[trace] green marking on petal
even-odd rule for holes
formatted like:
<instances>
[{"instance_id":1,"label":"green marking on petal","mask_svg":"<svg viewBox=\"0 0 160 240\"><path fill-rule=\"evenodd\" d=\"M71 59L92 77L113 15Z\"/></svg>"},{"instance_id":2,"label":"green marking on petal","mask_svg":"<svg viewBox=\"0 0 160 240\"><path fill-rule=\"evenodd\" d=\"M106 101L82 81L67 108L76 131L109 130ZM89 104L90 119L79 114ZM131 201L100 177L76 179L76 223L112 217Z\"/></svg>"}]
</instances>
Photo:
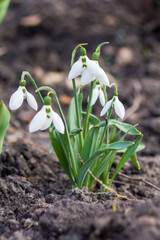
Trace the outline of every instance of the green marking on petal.
<instances>
[{"instance_id":1,"label":"green marking on petal","mask_svg":"<svg viewBox=\"0 0 160 240\"><path fill-rule=\"evenodd\" d=\"M49 114L48 116L47 114L47 118L50 118Z\"/></svg>"},{"instance_id":2,"label":"green marking on petal","mask_svg":"<svg viewBox=\"0 0 160 240\"><path fill-rule=\"evenodd\" d=\"M25 93L26 91L26 89L24 88L22 88L22 92Z\"/></svg>"},{"instance_id":3,"label":"green marking on petal","mask_svg":"<svg viewBox=\"0 0 160 240\"><path fill-rule=\"evenodd\" d=\"M82 62L85 63L86 62L86 58L82 58Z\"/></svg>"},{"instance_id":4,"label":"green marking on petal","mask_svg":"<svg viewBox=\"0 0 160 240\"><path fill-rule=\"evenodd\" d=\"M51 112L50 108L46 108L46 113L50 113Z\"/></svg>"},{"instance_id":5,"label":"green marking on petal","mask_svg":"<svg viewBox=\"0 0 160 240\"><path fill-rule=\"evenodd\" d=\"M82 67L85 68L83 67L87 68L87 65L85 64L84 63Z\"/></svg>"}]
</instances>

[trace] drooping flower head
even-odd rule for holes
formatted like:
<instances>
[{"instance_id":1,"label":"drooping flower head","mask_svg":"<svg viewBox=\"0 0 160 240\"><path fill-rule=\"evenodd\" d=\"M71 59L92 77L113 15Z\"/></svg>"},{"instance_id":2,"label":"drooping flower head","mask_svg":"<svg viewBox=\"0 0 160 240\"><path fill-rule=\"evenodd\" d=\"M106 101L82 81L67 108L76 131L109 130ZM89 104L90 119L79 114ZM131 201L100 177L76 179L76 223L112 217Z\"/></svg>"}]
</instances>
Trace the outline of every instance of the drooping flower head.
<instances>
[{"instance_id":1,"label":"drooping flower head","mask_svg":"<svg viewBox=\"0 0 160 240\"><path fill-rule=\"evenodd\" d=\"M100 55L100 49L104 44L108 44L108 42L104 42L104 43L98 45L98 46L92 56L92 60L89 59L86 54L86 49L81 46L80 47L80 58L72 65L68 78L71 80L79 76L81 76L81 84L84 85L85 85L97 79L99 81L103 84L107 86L109 86L109 81L107 76L103 69L99 66L98 60Z\"/></svg>"},{"instance_id":2,"label":"drooping flower head","mask_svg":"<svg viewBox=\"0 0 160 240\"><path fill-rule=\"evenodd\" d=\"M107 76L103 69L99 66L98 60L99 58L99 54L95 52L92 55L92 60L90 60L90 61L87 68L82 74L81 81L82 85L88 84L88 83L97 79L100 82L106 86L109 86L109 81Z\"/></svg>"},{"instance_id":3,"label":"drooping flower head","mask_svg":"<svg viewBox=\"0 0 160 240\"><path fill-rule=\"evenodd\" d=\"M11 110L17 110L22 104L25 98L26 99L27 99L28 104L35 110L37 111L38 107L37 103L33 95L27 91L26 86L25 88L26 84L26 81L24 80L20 80L18 89L13 93L10 99L9 106Z\"/></svg>"},{"instance_id":4,"label":"drooping flower head","mask_svg":"<svg viewBox=\"0 0 160 240\"><path fill-rule=\"evenodd\" d=\"M30 133L35 132L39 130L45 130L50 127L50 126L52 123L56 130L62 134L64 134L65 129L64 124L60 116L54 111L53 110L51 106L51 98L48 96L47 95L44 99L44 104L40 111L35 115L30 124L29 129Z\"/></svg>"},{"instance_id":5,"label":"drooping flower head","mask_svg":"<svg viewBox=\"0 0 160 240\"><path fill-rule=\"evenodd\" d=\"M122 119L124 118L125 113L125 109L122 103L119 101L118 94L116 93L111 100L108 101L103 108L100 114L100 116L103 116L111 107L112 106L114 108L115 112L118 116L119 117Z\"/></svg>"},{"instance_id":6,"label":"drooping flower head","mask_svg":"<svg viewBox=\"0 0 160 240\"><path fill-rule=\"evenodd\" d=\"M96 102L98 98L99 98L101 105L104 106L105 104L105 99L104 94L102 90L99 82L97 82L95 88L94 86L91 102L91 106L93 106Z\"/></svg>"},{"instance_id":7,"label":"drooping flower head","mask_svg":"<svg viewBox=\"0 0 160 240\"><path fill-rule=\"evenodd\" d=\"M87 57L86 53L86 49L82 47L80 49L80 56L78 60L73 64L69 73L68 79L69 78L71 80L77 77L82 75L83 72L87 69L88 65L91 60Z\"/></svg>"}]
</instances>

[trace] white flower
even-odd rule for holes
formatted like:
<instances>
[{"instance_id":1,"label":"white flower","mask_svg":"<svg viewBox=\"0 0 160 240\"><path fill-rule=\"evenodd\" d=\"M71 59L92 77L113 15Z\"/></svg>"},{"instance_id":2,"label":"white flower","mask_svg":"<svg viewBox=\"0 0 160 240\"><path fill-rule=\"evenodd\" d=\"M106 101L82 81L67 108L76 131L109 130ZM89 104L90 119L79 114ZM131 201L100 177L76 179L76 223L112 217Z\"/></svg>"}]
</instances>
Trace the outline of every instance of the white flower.
<instances>
[{"instance_id":1,"label":"white flower","mask_svg":"<svg viewBox=\"0 0 160 240\"><path fill-rule=\"evenodd\" d=\"M80 58L73 64L69 73L69 77L68 75L69 80L71 80L81 75L82 75L82 74L86 69L87 68L90 61L91 61L86 55L84 56L80 56Z\"/></svg>"},{"instance_id":2,"label":"white flower","mask_svg":"<svg viewBox=\"0 0 160 240\"><path fill-rule=\"evenodd\" d=\"M96 84L95 88L93 90L92 98L91 102L91 106L93 106L97 100L99 96L99 98L100 102L103 107L105 104L105 99L104 94L100 86L100 84Z\"/></svg>"},{"instance_id":3,"label":"white flower","mask_svg":"<svg viewBox=\"0 0 160 240\"><path fill-rule=\"evenodd\" d=\"M53 111L52 107L49 105L44 105L40 111L35 115L30 124L29 129L29 130L31 133L39 130L45 130L53 123L54 126L56 130L62 134L64 134L65 128L64 129L64 124L61 118L57 113Z\"/></svg>"},{"instance_id":4,"label":"white flower","mask_svg":"<svg viewBox=\"0 0 160 240\"><path fill-rule=\"evenodd\" d=\"M19 108L22 104L25 98L26 98L28 103L33 109L37 111L38 107L37 103L33 95L27 91L27 89L23 86L19 86L17 90L18 91L15 91L12 95L10 99L9 106L11 110L15 110Z\"/></svg>"},{"instance_id":5,"label":"white flower","mask_svg":"<svg viewBox=\"0 0 160 240\"><path fill-rule=\"evenodd\" d=\"M125 113L125 109L122 103L119 101L118 96L114 96L111 100L106 103L102 110L100 114L100 116L103 116L110 108L113 103L113 105L114 109L116 114L122 119L124 118Z\"/></svg>"},{"instance_id":6,"label":"white flower","mask_svg":"<svg viewBox=\"0 0 160 240\"><path fill-rule=\"evenodd\" d=\"M88 84L90 82L96 79L100 81L103 84L107 86L109 86L109 81L107 76L103 69L100 67L98 61L94 60L90 60L87 67L85 71L84 70L81 77L81 81L82 85Z\"/></svg>"}]
</instances>

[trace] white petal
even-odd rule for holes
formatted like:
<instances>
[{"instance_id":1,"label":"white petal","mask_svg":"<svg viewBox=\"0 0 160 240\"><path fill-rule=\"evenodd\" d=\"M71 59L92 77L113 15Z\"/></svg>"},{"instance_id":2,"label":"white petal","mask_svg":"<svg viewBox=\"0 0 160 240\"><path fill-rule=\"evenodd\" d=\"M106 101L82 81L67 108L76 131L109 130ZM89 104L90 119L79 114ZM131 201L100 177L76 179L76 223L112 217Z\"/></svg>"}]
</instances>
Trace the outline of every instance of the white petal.
<instances>
[{"instance_id":1,"label":"white petal","mask_svg":"<svg viewBox=\"0 0 160 240\"><path fill-rule=\"evenodd\" d=\"M90 67L90 72L91 70L94 75L95 75L96 79L97 79L102 83L107 86L109 86L109 81L107 76L105 72L99 65L98 61L92 60L92 64L91 62L88 66L89 69Z\"/></svg>"},{"instance_id":2,"label":"white petal","mask_svg":"<svg viewBox=\"0 0 160 240\"><path fill-rule=\"evenodd\" d=\"M38 110L38 106L36 101L33 95L26 90L26 95L28 104L35 110L37 111Z\"/></svg>"},{"instance_id":3,"label":"white petal","mask_svg":"<svg viewBox=\"0 0 160 240\"><path fill-rule=\"evenodd\" d=\"M52 118L51 115L49 119L47 116L45 123L40 129L41 130L45 130L50 127L50 126L52 122ZM48 113L47 115L49 116Z\"/></svg>"},{"instance_id":4,"label":"white petal","mask_svg":"<svg viewBox=\"0 0 160 240\"><path fill-rule=\"evenodd\" d=\"M88 84L89 83L94 80L95 80L95 76L87 69L82 73L81 80L81 84L84 85Z\"/></svg>"},{"instance_id":5,"label":"white petal","mask_svg":"<svg viewBox=\"0 0 160 240\"><path fill-rule=\"evenodd\" d=\"M64 124L61 118L57 113L52 110L52 118L55 129L62 134L64 134L65 129Z\"/></svg>"},{"instance_id":6,"label":"white petal","mask_svg":"<svg viewBox=\"0 0 160 240\"><path fill-rule=\"evenodd\" d=\"M99 91L99 97L101 105L104 106L105 104L105 99L104 94L101 88Z\"/></svg>"},{"instance_id":7,"label":"white petal","mask_svg":"<svg viewBox=\"0 0 160 240\"><path fill-rule=\"evenodd\" d=\"M91 102L91 106L93 106L97 100L99 95L99 92L98 87L101 87L99 86L95 85L97 86L93 89L92 99ZM88 100L89 100L89 99L88 98Z\"/></svg>"},{"instance_id":8,"label":"white petal","mask_svg":"<svg viewBox=\"0 0 160 240\"><path fill-rule=\"evenodd\" d=\"M103 69L99 66L98 72L97 75L97 79L102 83L107 86L109 86L109 81L107 76Z\"/></svg>"},{"instance_id":9,"label":"white petal","mask_svg":"<svg viewBox=\"0 0 160 240\"><path fill-rule=\"evenodd\" d=\"M125 113L125 109L122 103L119 101L118 97L116 97L116 99L114 103L114 108L117 115L122 119L124 118Z\"/></svg>"},{"instance_id":10,"label":"white petal","mask_svg":"<svg viewBox=\"0 0 160 240\"><path fill-rule=\"evenodd\" d=\"M81 56L78 61L75 62L71 68L71 70L70 70L68 78L71 80L77 77L82 74L83 71L82 64Z\"/></svg>"},{"instance_id":11,"label":"white petal","mask_svg":"<svg viewBox=\"0 0 160 240\"><path fill-rule=\"evenodd\" d=\"M22 87L19 87L16 92L13 93L10 99L9 106L9 107L11 110L15 110L19 108L22 104L24 99L24 95L22 91Z\"/></svg>"},{"instance_id":12,"label":"white petal","mask_svg":"<svg viewBox=\"0 0 160 240\"><path fill-rule=\"evenodd\" d=\"M103 108L100 114L100 116L103 116L110 108L112 104L113 100L114 99L112 99L108 101Z\"/></svg>"},{"instance_id":13,"label":"white petal","mask_svg":"<svg viewBox=\"0 0 160 240\"><path fill-rule=\"evenodd\" d=\"M43 106L41 110L35 115L30 124L29 129L29 130L31 133L39 130L43 127L46 121L47 116L46 115L45 108L47 107Z\"/></svg>"},{"instance_id":14,"label":"white petal","mask_svg":"<svg viewBox=\"0 0 160 240\"><path fill-rule=\"evenodd\" d=\"M97 73L97 70L99 66L98 61L97 61L92 60L88 61L87 67L90 72L94 75L98 74Z\"/></svg>"}]
</instances>

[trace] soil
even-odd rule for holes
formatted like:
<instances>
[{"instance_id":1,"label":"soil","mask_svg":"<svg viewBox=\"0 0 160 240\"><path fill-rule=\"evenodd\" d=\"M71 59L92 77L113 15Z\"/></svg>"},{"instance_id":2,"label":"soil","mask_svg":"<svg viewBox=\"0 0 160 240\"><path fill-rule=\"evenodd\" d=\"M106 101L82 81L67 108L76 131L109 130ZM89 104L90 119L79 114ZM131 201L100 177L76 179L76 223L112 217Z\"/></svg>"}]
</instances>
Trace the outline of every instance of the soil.
<instances>
[{"instance_id":1,"label":"soil","mask_svg":"<svg viewBox=\"0 0 160 240\"><path fill-rule=\"evenodd\" d=\"M160 60L159 29L160 3L156 0L127 1L109 0L100 1L96 0L76 1L66 0L47 0L35 1L13 0L11 4L7 15L3 23L0 27L0 95L8 107L9 97L17 87L21 72L27 69L38 81L38 85L49 85L56 90L65 113L67 113L68 105L73 94L71 83L67 78L69 68L71 52L76 44L83 42L88 42L88 55L91 55L98 43L108 40L111 44L103 48L100 63L108 74L110 81L117 81L119 88L119 97L126 107L126 122L134 124L139 123L139 130L143 131L146 148L138 155L141 168L139 172L128 160L124 168L114 181L112 188L121 195L127 196L129 200L117 199L115 193L107 192L102 192L98 183L91 192L85 187L81 190L73 188L68 178L63 171L54 153L49 153L49 140L46 132L40 132L30 135L27 130L30 121L35 113L25 104L17 111L11 113L11 120L0 159L0 240L33 240L40 239L79 240L88 239L97 240L101 239L108 240L113 239L160 240L160 179L159 175L160 163L160 93L160 70L158 66ZM100 110L100 104L92 109L98 117ZM88 86L84 91L84 108L88 93ZM26 87L33 93L29 80ZM112 91L108 90L109 99L112 95Z\"/></svg>"}]
</instances>

